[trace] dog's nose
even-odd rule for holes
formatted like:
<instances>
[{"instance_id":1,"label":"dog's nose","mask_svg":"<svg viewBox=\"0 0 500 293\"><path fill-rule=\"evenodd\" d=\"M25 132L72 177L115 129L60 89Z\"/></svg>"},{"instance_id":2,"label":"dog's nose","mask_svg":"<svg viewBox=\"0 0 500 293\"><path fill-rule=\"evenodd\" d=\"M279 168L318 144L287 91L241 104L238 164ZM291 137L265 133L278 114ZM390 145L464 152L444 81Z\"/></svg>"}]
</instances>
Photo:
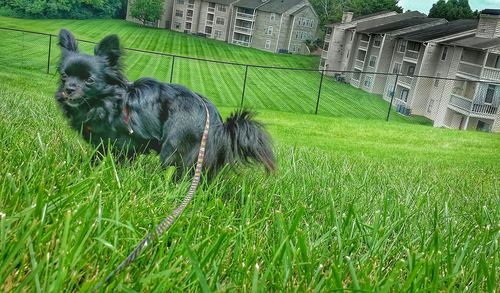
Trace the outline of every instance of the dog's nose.
<instances>
[{"instance_id":1,"label":"dog's nose","mask_svg":"<svg viewBox=\"0 0 500 293\"><path fill-rule=\"evenodd\" d=\"M73 85L68 85L64 88L66 89L64 90L66 94L70 95L71 94L76 90L76 87Z\"/></svg>"}]
</instances>

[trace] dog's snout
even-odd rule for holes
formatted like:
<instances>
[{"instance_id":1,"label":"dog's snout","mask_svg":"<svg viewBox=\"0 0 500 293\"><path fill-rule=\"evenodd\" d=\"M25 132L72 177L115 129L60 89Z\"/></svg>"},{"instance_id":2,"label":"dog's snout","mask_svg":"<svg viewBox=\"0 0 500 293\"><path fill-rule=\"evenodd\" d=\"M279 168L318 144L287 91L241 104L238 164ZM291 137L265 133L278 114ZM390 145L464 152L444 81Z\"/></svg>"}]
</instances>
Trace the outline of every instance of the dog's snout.
<instances>
[{"instance_id":1,"label":"dog's snout","mask_svg":"<svg viewBox=\"0 0 500 293\"><path fill-rule=\"evenodd\" d=\"M73 82L71 82L66 84L64 90L67 94L71 94L71 93L75 92L75 91L77 87L75 83Z\"/></svg>"}]
</instances>

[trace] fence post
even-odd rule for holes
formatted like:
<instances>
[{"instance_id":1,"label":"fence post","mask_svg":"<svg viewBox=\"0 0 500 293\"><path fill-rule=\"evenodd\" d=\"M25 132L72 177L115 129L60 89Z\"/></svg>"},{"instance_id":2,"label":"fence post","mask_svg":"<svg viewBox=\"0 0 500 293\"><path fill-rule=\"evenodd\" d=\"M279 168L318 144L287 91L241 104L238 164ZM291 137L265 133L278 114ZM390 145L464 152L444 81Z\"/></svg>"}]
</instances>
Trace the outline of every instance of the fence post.
<instances>
[{"instance_id":1,"label":"fence post","mask_svg":"<svg viewBox=\"0 0 500 293\"><path fill-rule=\"evenodd\" d=\"M400 74L396 74L396 77L393 88L391 95L391 98L390 102L386 119L386 121L389 121L390 112L392 107L393 101L395 94L396 86L398 81L399 75Z\"/></svg>"},{"instance_id":2,"label":"fence post","mask_svg":"<svg viewBox=\"0 0 500 293\"><path fill-rule=\"evenodd\" d=\"M48 74L50 73L50 69L51 53L51 47L52 39L52 35L49 35L49 39L48 52L47 71L47 75Z\"/></svg>"},{"instance_id":3,"label":"fence post","mask_svg":"<svg viewBox=\"0 0 500 293\"><path fill-rule=\"evenodd\" d=\"M175 62L175 56L172 56L171 70L170 73L170 83L174 82L173 81L174 66Z\"/></svg>"},{"instance_id":4,"label":"fence post","mask_svg":"<svg viewBox=\"0 0 500 293\"><path fill-rule=\"evenodd\" d=\"M321 95L323 81L324 75L324 70L323 68L321 72L321 76L318 92L317 101L315 110L315 114L319 114L318 113L319 104Z\"/></svg>"},{"instance_id":5,"label":"fence post","mask_svg":"<svg viewBox=\"0 0 500 293\"><path fill-rule=\"evenodd\" d=\"M240 109L242 109L243 105L244 99L246 88L246 84L247 80L248 70L249 66L247 65L245 65L245 72L243 85L242 94L240 105Z\"/></svg>"}]
</instances>

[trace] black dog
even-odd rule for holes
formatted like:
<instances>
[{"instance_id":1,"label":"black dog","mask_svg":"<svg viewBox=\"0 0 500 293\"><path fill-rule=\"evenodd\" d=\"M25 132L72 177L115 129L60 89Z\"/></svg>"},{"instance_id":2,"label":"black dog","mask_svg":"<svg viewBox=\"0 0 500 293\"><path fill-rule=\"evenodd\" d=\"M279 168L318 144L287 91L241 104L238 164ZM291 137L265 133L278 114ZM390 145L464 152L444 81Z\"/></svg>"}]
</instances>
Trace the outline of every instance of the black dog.
<instances>
[{"instance_id":1,"label":"black dog","mask_svg":"<svg viewBox=\"0 0 500 293\"><path fill-rule=\"evenodd\" d=\"M255 162L261 163L270 171L275 170L275 159L271 148L269 136L261 124L253 120L250 111L240 111L233 113L224 124L218 111L208 99L180 85L163 83L151 78L143 78L129 84L123 73L120 61L122 54L117 35L112 35L104 38L95 48L95 56L80 53L75 38L69 31L62 29L59 35L59 42L62 52L60 67L61 81L56 98L73 129L81 132L84 138L98 148L101 155L111 148L115 154L132 158L137 154L153 150L160 154L161 163L166 166L176 166L181 172L195 165L206 118L205 104L210 112L210 129L205 158L204 169L213 175L227 164Z\"/></svg>"}]
</instances>

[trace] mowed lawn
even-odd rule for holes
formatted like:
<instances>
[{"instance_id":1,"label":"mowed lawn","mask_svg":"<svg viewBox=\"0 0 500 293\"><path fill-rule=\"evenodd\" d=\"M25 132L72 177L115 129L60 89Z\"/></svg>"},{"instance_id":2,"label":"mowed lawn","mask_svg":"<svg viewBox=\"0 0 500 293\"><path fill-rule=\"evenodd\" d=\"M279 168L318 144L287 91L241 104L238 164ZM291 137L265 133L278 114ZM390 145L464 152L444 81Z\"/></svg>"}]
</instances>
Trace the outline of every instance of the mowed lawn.
<instances>
[{"instance_id":1,"label":"mowed lawn","mask_svg":"<svg viewBox=\"0 0 500 293\"><path fill-rule=\"evenodd\" d=\"M164 237L149 247L144 254L110 285L110 291L315 291L494 291L498 286L499 191L500 157L498 153L500 136L486 133L453 131L406 123L330 117L261 110L258 118L266 124L274 139L279 168L276 174L270 176L258 167L239 168L237 172L227 171L211 183L204 183L187 211ZM88 291L117 266L143 236L178 204L188 188L189 178L176 183L171 180L171 169L162 169L156 155L142 156L132 163L116 164L111 156L95 167L90 163L93 149L68 127L52 97L58 77L24 69L2 68L0 74L0 160L0 291ZM234 108L221 108L225 117Z\"/></svg>"},{"instance_id":2,"label":"mowed lawn","mask_svg":"<svg viewBox=\"0 0 500 293\"><path fill-rule=\"evenodd\" d=\"M138 25L118 20L23 20L0 17L0 27L8 27L57 34L60 28L64 27L72 30L79 39L98 41L106 34L117 33L126 47L207 59L257 65L311 69L317 68L318 58L313 56L278 55L232 45L221 42L160 29L143 28ZM243 105L255 109L265 109L309 114L315 112L321 76L317 71L303 71L249 67ZM233 107L241 105L245 71L245 66L224 64L180 58L176 58L173 65L172 82L183 84L208 97L218 105ZM389 104L378 96L335 81L330 77L325 77L322 88L318 113L328 116L383 120L387 114ZM46 70L47 62L49 38L44 36L0 30L0 41L4 42L0 50L0 61L2 65L41 71ZM125 69L130 80L148 76L167 82L171 80L172 57L168 57L130 51L126 51L124 62ZM429 120L419 117L405 117L394 113L391 120L425 124L429 124ZM56 38L53 38L51 52L51 72L54 73L59 55ZM94 44L80 43L81 50L88 53L93 53Z\"/></svg>"}]
</instances>

